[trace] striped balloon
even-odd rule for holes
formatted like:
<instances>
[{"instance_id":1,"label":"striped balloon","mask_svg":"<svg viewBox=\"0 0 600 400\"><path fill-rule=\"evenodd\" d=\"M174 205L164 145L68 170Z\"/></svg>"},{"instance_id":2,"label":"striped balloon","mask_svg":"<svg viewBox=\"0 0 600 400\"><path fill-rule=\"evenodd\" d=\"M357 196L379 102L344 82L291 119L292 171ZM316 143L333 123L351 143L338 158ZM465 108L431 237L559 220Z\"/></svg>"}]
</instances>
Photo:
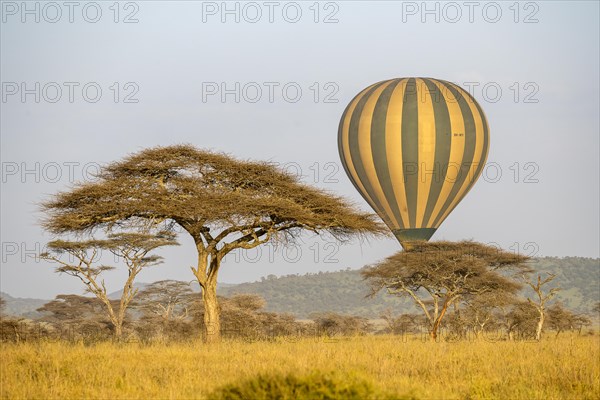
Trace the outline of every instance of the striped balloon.
<instances>
[{"instance_id":1,"label":"striped balloon","mask_svg":"<svg viewBox=\"0 0 600 400\"><path fill-rule=\"evenodd\" d=\"M389 227L403 246L410 240L429 240L436 230L472 187L482 172L489 150L489 130L486 118L480 106L470 94L451 82L428 78L401 78L379 82L364 89L352 100L343 113L339 126L338 146L343 167L356 188Z\"/></svg>"}]
</instances>

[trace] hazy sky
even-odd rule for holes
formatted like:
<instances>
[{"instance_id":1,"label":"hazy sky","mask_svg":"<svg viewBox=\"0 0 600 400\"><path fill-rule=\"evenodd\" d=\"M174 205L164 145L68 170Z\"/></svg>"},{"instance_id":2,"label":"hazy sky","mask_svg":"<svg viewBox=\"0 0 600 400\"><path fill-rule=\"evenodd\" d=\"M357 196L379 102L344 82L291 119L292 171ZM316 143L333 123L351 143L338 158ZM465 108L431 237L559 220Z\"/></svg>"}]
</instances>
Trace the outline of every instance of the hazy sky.
<instances>
[{"instance_id":1,"label":"hazy sky","mask_svg":"<svg viewBox=\"0 0 600 400\"><path fill-rule=\"evenodd\" d=\"M412 2L228 2L161 1L111 2L2 2L1 49L1 158L2 164L1 225L2 258L0 289L14 296L50 298L60 293L82 293L82 284L73 277L55 274L51 265L32 258L52 237L41 230L38 203L73 183L88 178L99 166L149 146L188 143L245 158L271 160L303 175L304 181L345 196L368 208L341 169L336 143L338 122L345 106L358 91L376 81L399 77L424 76L452 81L470 90L486 112L492 133L488 164L474 188L437 231L432 240L470 238L534 255L599 257L599 2L465 2ZM362 267L401 249L394 239L339 245L307 236L301 246L276 250L271 246L227 258L220 274L220 282L250 282L268 274L280 275ZM181 236L183 246L164 251L165 264L141 273L138 281L149 282L160 279L191 280L195 254L190 238ZM122 271L107 276L108 289L117 291Z\"/></svg>"}]
</instances>

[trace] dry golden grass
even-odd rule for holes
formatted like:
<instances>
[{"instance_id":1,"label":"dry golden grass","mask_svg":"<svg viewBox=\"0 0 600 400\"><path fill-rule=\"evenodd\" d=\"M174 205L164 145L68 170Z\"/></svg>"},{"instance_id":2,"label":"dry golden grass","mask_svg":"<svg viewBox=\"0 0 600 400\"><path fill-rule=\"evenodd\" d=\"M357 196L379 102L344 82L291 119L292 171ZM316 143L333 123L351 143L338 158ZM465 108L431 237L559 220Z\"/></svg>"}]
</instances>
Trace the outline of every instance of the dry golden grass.
<instances>
[{"instance_id":1,"label":"dry golden grass","mask_svg":"<svg viewBox=\"0 0 600 400\"><path fill-rule=\"evenodd\" d=\"M362 337L334 340L304 339L293 342L284 341L248 343L241 341L227 341L218 345L205 346L200 343L164 345L117 344L105 343L90 346L53 343L1 344L1 367L0 394L2 398L32 398L55 399L91 398L106 399L158 398L162 399L203 398L219 386L253 377L260 373L307 374L314 370L332 371L366 379L385 392L425 399L600 399L600 336L565 335L556 339L548 336L543 342L498 342L474 341L428 343L415 338L405 341L393 336Z\"/></svg>"}]
</instances>

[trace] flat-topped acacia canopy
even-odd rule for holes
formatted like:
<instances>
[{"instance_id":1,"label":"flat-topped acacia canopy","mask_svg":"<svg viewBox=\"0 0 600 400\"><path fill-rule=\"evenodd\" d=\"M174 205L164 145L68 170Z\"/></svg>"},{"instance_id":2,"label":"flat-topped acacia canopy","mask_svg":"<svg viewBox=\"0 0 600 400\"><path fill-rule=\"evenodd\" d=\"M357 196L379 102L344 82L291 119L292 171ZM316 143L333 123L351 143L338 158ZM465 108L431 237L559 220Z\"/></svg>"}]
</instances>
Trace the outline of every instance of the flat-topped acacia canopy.
<instances>
[{"instance_id":1,"label":"flat-topped acacia canopy","mask_svg":"<svg viewBox=\"0 0 600 400\"><path fill-rule=\"evenodd\" d=\"M361 212L340 197L301 183L296 176L280 170L271 163L237 160L227 155L196 149L188 144L148 149L106 166L100 173L97 181L78 185L68 192L60 193L43 205L48 216L43 226L53 233L79 232L108 227L134 219L173 220L195 237L208 228L213 229L230 225L262 227L268 229L288 230L296 227L328 232L340 239L356 233L385 233L375 215Z\"/></svg>"}]
</instances>

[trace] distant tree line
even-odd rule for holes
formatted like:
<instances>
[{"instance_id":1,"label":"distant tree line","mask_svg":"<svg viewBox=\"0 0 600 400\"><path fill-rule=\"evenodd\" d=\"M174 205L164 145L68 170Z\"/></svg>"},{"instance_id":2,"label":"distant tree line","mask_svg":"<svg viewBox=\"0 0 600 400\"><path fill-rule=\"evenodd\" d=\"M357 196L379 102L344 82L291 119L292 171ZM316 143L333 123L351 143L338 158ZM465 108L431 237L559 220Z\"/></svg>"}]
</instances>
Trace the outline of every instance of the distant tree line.
<instances>
[{"instance_id":1,"label":"distant tree line","mask_svg":"<svg viewBox=\"0 0 600 400\"><path fill-rule=\"evenodd\" d=\"M365 318L329 312L315 313L307 320L298 320L289 314L264 311L265 302L259 295L240 294L219 298L223 337L250 341L283 339L294 340L301 337L332 338L367 334L428 335L429 322L424 314L408 313L395 316L390 310L381 316L383 324L377 324ZM187 282L166 280L153 283L140 291L125 314L120 340L149 343L197 340L203 336L203 309L200 298L192 292ZM43 316L36 320L6 316L3 312L0 322L0 340L15 342L37 340L63 340L88 343L117 339L116 332L105 305L98 298L76 295L59 295L38 310ZM437 333L446 340L463 340L471 338L522 340L535 339L540 314L532 302L516 297L500 299L484 295L478 301L468 300L456 304L441 323ZM546 307L543 331L553 331L556 336L567 331L580 331L590 323L588 316L571 312L558 302ZM119 306L119 300L111 300L116 310ZM600 314L600 302L594 311ZM0 308L5 303L0 297Z\"/></svg>"},{"instance_id":2,"label":"distant tree line","mask_svg":"<svg viewBox=\"0 0 600 400\"><path fill-rule=\"evenodd\" d=\"M129 341L154 342L186 341L200 339L203 333L204 309L201 298L191 291L188 282L165 280L149 285L137 294L136 298L126 312L119 334L103 301L97 298L77 295L60 295L37 310L44 316L36 320L3 316L0 326L2 341L23 341L44 339L92 342L115 339ZM250 341L267 340L284 337L292 339L299 337L319 336L360 335L368 333L370 326L366 318L327 313L316 314L312 321L298 321L291 314L267 312L263 310L265 304L264 299L256 295L240 294L227 298L219 297L222 333L224 337L241 339ZM111 300L113 310L119 310L119 300Z\"/></svg>"}]
</instances>

